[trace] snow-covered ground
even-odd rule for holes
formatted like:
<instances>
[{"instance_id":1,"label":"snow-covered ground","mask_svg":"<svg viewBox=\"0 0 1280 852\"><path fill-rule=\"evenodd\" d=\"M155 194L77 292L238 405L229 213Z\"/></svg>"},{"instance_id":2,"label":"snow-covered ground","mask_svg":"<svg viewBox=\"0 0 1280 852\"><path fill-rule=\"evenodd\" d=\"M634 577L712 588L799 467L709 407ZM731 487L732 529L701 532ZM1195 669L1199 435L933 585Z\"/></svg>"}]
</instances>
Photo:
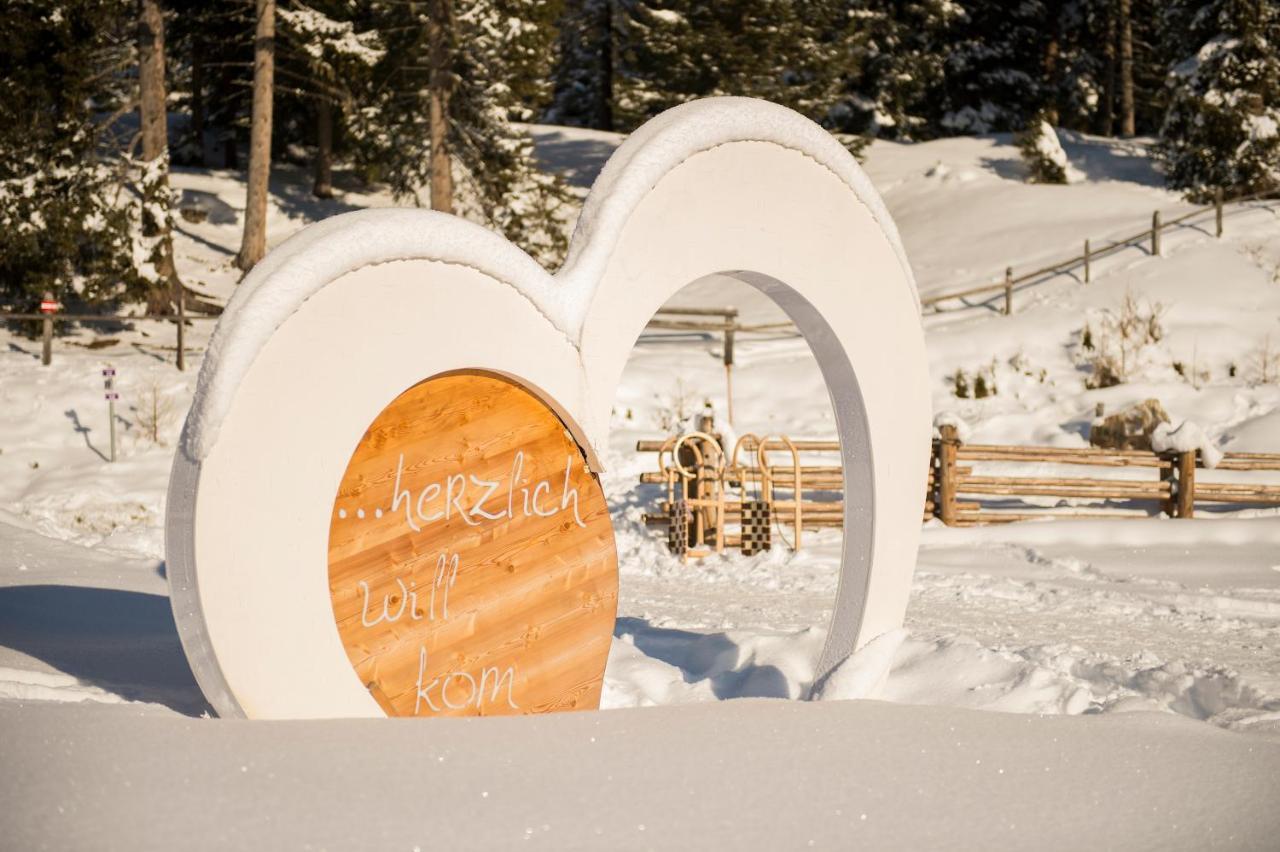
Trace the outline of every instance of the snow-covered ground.
<instances>
[{"instance_id":1,"label":"snow-covered ground","mask_svg":"<svg viewBox=\"0 0 1280 852\"><path fill-rule=\"evenodd\" d=\"M692 796L720 815L769 800L706 791L716 773L739 772L733 749L699 741L723 720L785 767L777 725L796 725L841 742L832 753L811 742L797 760L865 762L841 777L848 797L769 792L792 811L778 826L810 818L819 845L939 845L929 822L877 827L876 812L917 793L895 766L904 743L939 753L938 780L919 784L920 807L935 814L963 813L973 788L991 796L991 846L1068 847L1089 837L1082 801L1117 825L1126 809L1150 834L1115 829L1106 846L1264 847L1278 826L1257 807L1280 792L1280 510L1214 512L1204 520L1061 521L970 529L926 526L904 633L887 636L847 663L823 697L864 697L883 679L879 697L899 704L840 705L825 715L749 702L721 717L690 708L541 724L550 748L579 754L599 737L617 776L595 765L541 792L600 807L616 778L660 786L654 767L635 765L680 719L691 727L675 738L712 768L679 758ZM204 709L176 639L163 576L163 501L170 460L211 322L192 329L188 373L173 369L173 329L152 324L59 338L51 368L40 367L38 342L0 330L0 762L31 766L41 737L58 756L52 779L90 761L120 761L122 777L167 793L181 782L88 737L140 736L213 762L211 772L305 774L255 750L282 737L280 755L305 755L310 735L396 752L372 727L222 728L212 734L191 717ZM1177 422L1192 419L1223 449L1280 452L1280 382L1260 383L1267 347L1280 352L1280 204L1229 207L1224 239L1199 225L1166 232L1161 259L1135 247L1095 263L1092 284L1067 275L1017 291L1012 318L979 300L925 316L936 409L959 416L974 441L1083 446L1098 403L1109 412L1154 396ZM658 492L636 481L655 461L631 451L677 408L726 407L718 339L654 333L641 339L619 390L604 482L618 530L622 600L603 701L613 708L808 694L834 589L841 533L825 530L802 549L681 564L640 520ZM863 162L898 223L924 295L961 288L1051 260L1141 229L1155 208L1178 209L1179 199L1161 188L1141 144L1070 136L1063 146L1084 180L1069 186L1028 186L1008 138L959 138L909 146L876 142ZM739 340L734 379L737 430L822 438L834 433L827 393L803 340L781 333ZM209 217L183 226L176 245L184 279L219 300L232 291L244 190L235 173L180 171L173 183ZM1089 391L1083 327L1098 334L1127 293L1164 306L1162 339L1138 352L1130 382ZM679 834L644 834L632 811L607 806L598 826L584 818L572 836L557 832L575 811L567 805L542 821L507 802L508 821L545 846L592 846L591 827L611 832L596 842L631 847L682 845ZM393 201L383 193L352 190L327 203L312 200L304 173L282 169L273 177L270 237L274 244L315 217ZM541 155L582 189L619 141L613 134L535 127ZM775 319L779 312L765 297L728 279L699 282L677 296L682 304L733 305L750 321ZM1043 771L1077 797L1047 834L1021 834L1015 826L1047 818L1017 797ZM477 814L505 789L475 771L439 801ZM100 367L118 369L118 460L111 465ZM957 369L991 375L999 393L981 400L955 398L951 377ZM128 813L76 786L63 798L85 814ZM450 723L454 759L481 761L486 753L465 728ZM1080 716L1139 710L1161 713L1056 725L1039 714ZM5 799L38 800L1 772ZM1167 813L1155 785L1194 812ZM379 837L412 849L411 837L390 830ZM477 833L470 846L519 838ZM968 712L966 708L1029 714L1021 718ZM250 806L257 781L236 788ZM58 818L45 808L24 823ZM672 829L655 811L648 825ZM902 758L922 772L932 761Z\"/></svg>"}]
</instances>

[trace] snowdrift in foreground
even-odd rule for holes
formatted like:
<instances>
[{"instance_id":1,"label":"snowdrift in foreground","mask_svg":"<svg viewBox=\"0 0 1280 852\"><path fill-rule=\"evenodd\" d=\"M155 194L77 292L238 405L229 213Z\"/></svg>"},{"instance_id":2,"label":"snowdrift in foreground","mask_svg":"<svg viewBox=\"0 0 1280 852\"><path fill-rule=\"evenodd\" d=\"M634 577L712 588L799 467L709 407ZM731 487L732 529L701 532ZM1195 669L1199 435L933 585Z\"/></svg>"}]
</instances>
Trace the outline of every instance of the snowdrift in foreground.
<instances>
[{"instance_id":1,"label":"snowdrift in foreground","mask_svg":"<svg viewBox=\"0 0 1280 852\"><path fill-rule=\"evenodd\" d=\"M222 849L232 848L529 849L1076 849L1093 844L1113 849L1273 848L1280 822L1275 802L1280 742L1236 735L1174 717L1131 714L1090 719L1007 715L861 701L815 703L753 700L687 707L476 720L346 720L315 722L243 722L147 717L127 708L0 704L0 730L24 732L0 741L0 760L24 770L0 774L0 801L23 818L6 823L6 842L17 848Z\"/></svg>"},{"instance_id":2,"label":"snowdrift in foreground","mask_svg":"<svg viewBox=\"0 0 1280 852\"><path fill-rule=\"evenodd\" d=\"M620 628L621 640L615 641L607 673L603 707L615 709L754 697L765 697L825 701L876 698L907 704L936 705L1040 715L1075 715L1113 712L1164 711L1234 729L1280 733L1280 702L1226 667L1196 668L1181 662L1161 663L1147 654L1127 661L1064 644L1005 649L985 647L971 638L910 639L906 631L888 632L848 658L825 679L813 684L813 661L823 638L820 630L770 636L753 633L706 634L641 627L629 619Z\"/></svg>"}]
</instances>

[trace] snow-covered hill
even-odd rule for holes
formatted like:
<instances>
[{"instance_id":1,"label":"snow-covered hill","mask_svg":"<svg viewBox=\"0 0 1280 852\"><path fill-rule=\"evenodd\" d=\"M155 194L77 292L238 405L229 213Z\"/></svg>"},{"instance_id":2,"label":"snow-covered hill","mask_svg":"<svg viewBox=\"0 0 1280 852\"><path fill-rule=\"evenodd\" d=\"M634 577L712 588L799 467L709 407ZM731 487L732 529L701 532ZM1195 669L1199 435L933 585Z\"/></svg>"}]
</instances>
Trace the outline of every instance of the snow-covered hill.
<instances>
[{"instance_id":1,"label":"snow-covered hill","mask_svg":"<svg viewBox=\"0 0 1280 852\"><path fill-rule=\"evenodd\" d=\"M1202 520L1067 521L970 530L926 528L907 620L908 631L849 661L847 676L827 697L861 697L883 680L882 698L905 703L1065 716L1153 709L1249 733L1258 750L1226 801L1251 802L1280 766L1269 740L1280 732L1280 511L1255 510ZM162 516L169 462L195 377L173 369L172 328L144 325L61 337L50 368L39 367L37 342L4 331L0 369L0 725L30 728L46 700L86 702L73 714L50 714L50 737L81 723L145 741L186 737L191 721L177 719L151 729L103 703L129 701L144 717L198 713L203 705L180 655L164 598ZM1135 247L1096 263L1090 285L1069 274L1017 291L1011 318L995 302L951 303L925 317L936 409L961 417L974 441L1082 446L1099 403L1109 412L1154 396L1176 421L1193 419L1223 448L1280 452L1280 382L1261 382L1267 351L1280 351L1280 204L1229 207L1223 239L1198 226L1167 231L1162 258ZM621 616L607 674L605 703L613 707L807 695L833 589L841 534L827 530L802 550L680 564L640 520L654 492L636 486L637 474L654 463L630 450L676 407L725 404L718 340L646 334L620 386L605 482L615 519L622 570ZM1008 264L1024 270L1140 229L1155 210L1182 206L1160 186L1141 143L1069 136L1064 148L1085 179L1067 187L1023 183L1016 150L1005 137L959 138L914 145L874 143L863 163L895 217L925 296L997 279ZM740 340L734 377L736 426L741 430L828 437L833 423L823 383L802 339L778 334ZM244 191L236 173L181 170L173 182L204 221L182 221L176 249L185 281L219 300L233 291ZM1160 339L1135 351L1128 382L1102 389L1086 388L1092 354L1082 345L1085 327L1096 339L1129 293L1141 305L1162 304ZM390 196L349 186L330 202L312 200L306 174L283 167L273 177L269 231L273 244L314 219L355 208L392 204ZM613 134L535 126L540 155L583 193L619 140ZM997 724L950 709L937 716L903 708L903 723L929 726L923 749L948 747L947 723L985 756L1010 757ZM779 311L766 298L727 279L712 279L681 292L679 303L736 305L751 322L776 319ZM1183 742L1160 772L1191 777L1218 758L1240 759L1238 741L1182 732ZM1075 750L1168 732L1159 717L1134 717L1091 730L1083 719L1062 740ZM100 368L108 363L119 371L119 461L110 465ZM1161 843L1204 838L1212 813L1159 814ZM1055 798L1052 785L1023 779L1019 789L989 790L1023 814ZM1145 766L1130 751L1070 776L1077 787L1094 771L1116 787ZM990 375L998 392L982 400L955 397L955 371ZM895 742L892 715L878 708L838 720ZM779 711L744 710L743 732L766 729ZM1028 721L1028 741L1041 744L1067 730ZM200 735L194 759L211 760L227 743ZM210 329L206 321L189 333L196 365ZM1020 836L1026 845L1067 845L1066 834ZM580 751L591 724L553 741ZM633 727L643 743L657 744L647 722ZM598 730L628 736L632 726L609 722ZM888 845L926 834L875 835ZM1196 798L1192 785L1175 791L1184 806ZM365 736L354 728L331 734L338 740ZM871 748L875 760L892 761L892 750ZM117 759L92 748L86 760ZM973 781L957 769L956 790ZM634 832L622 845L646 845Z\"/></svg>"}]
</instances>

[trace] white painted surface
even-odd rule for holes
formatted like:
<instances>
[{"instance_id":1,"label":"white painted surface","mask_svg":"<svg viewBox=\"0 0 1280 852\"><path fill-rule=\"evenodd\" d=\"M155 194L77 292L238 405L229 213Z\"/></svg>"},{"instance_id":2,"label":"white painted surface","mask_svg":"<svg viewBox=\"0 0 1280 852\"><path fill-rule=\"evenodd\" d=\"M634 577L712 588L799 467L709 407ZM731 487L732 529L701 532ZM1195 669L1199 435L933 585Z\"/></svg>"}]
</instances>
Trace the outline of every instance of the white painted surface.
<instances>
[{"instance_id":1,"label":"white painted surface","mask_svg":"<svg viewBox=\"0 0 1280 852\"><path fill-rule=\"evenodd\" d=\"M890 246L918 304L911 270L894 223L869 179L843 146L817 124L780 105L748 98L726 97L704 99L675 107L638 128L610 158L587 199L575 230L565 267L552 279L527 255L490 231L458 218L428 211L385 209L329 218L296 234L265 257L239 287L227 305L226 320L212 337L193 404L183 448L196 459L202 459L212 446L240 379L274 330L314 293L347 271L389 259L433 258L473 267L520 290L565 334L575 339L582 330L586 309L610 259L614 240L654 186L689 158L725 145L753 139L800 153L828 172L864 205ZM783 200L755 195L752 208Z\"/></svg>"},{"instance_id":2,"label":"white painted surface","mask_svg":"<svg viewBox=\"0 0 1280 852\"><path fill-rule=\"evenodd\" d=\"M345 469L364 431L382 409L407 388L429 376L466 366L508 373L575 410L582 404L576 352L517 292L470 268L428 261L397 261L350 272L315 294L269 340L238 387L218 441L202 464L195 518L195 554L200 602L212 647L232 694L247 715L260 719L382 715L348 662L334 623L328 585L327 545L334 498Z\"/></svg>"},{"instance_id":3,"label":"white painted surface","mask_svg":"<svg viewBox=\"0 0 1280 852\"><path fill-rule=\"evenodd\" d=\"M930 434L927 370L914 283L888 216L850 155L808 121L776 106L731 99L674 110L632 136L600 178L607 198L589 203L565 272L554 281L502 239L448 217L417 211L380 211L331 219L292 239L269 257L234 301L213 338L174 473L168 543L174 607L193 668L219 712L271 718L378 714L379 710L357 679L340 645L329 602L326 547L333 496L359 436L387 403L412 384L442 372L468 368L504 371L541 390L558 413L577 425L593 463L607 446L608 418L625 361L651 314L679 288L709 275L730 274L769 294L796 321L814 351L832 396L848 483L840 587L818 674L823 675L861 644L902 624L915 556ZM184 494L199 482L194 513L183 510Z\"/></svg>"},{"instance_id":4,"label":"white painted surface","mask_svg":"<svg viewBox=\"0 0 1280 852\"><path fill-rule=\"evenodd\" d=\"M846 452L846 540L839 596L866 598L860 624L844 620L838 603L820 673L875 636L901 626L917 547L930 437L928 373L914 287L901 266L893 239L881 227L870 208L836 174L806 154L768 142L747 141L695 154L665 177L635 209L619 236L583 324L582 358L592 390L587 432L603 445L614 392L634 341L655 311L684 285L714 274L739 272L738 277L768 276L780 285L770 294L798 321L787 300L796 296L819 313L829 328L801 327L834 393L829 369L847 357L866 410L874 482L849 476L860 460L849 456L851 402L834 399L838 430ZM874 512L872 566L864 577L851 562L864 542L850 534L861 499L863 510Z\"/></svg>"}]
</instances>

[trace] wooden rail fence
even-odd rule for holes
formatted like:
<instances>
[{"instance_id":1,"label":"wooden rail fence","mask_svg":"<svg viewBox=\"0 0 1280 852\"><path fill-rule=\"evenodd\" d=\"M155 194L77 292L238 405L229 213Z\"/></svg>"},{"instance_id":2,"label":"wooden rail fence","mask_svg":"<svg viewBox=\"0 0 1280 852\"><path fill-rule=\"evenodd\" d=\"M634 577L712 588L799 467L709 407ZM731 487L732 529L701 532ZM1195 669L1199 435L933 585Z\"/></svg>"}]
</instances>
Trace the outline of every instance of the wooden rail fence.
<instances>
[{"instance_id":1,"label":"wooden rail fence","mask_svg":"<svg viewBox=\"0 0 1280 852\"><path fill-rule=\"evenodd\" d=\"M932 295L921 299L921 307L936 307L942 302L1003 291L1004 298L1003 313L1009 316L1013 311L1013 291L1016 286L1044 278L1067 273L1076 268L1082 269L1084 283L1091 283L1093 261L1130 247L1147 244L1152 256L1161 256L1161 234L1170 227L1213 213L1215 224L1215 237L1222 237L1224 228L1224 203L1241 203L1272 198L1278 194L1273 190L1225 199L1221 191L1216 193L1212 205L1198 205L1188 212L1166 219L1160 210L1153 211L1150 227L1130 235L1115 239L1099 247L1093 246L1088 238L1084 239L1082 253L1016 276L1012 265L1006 267L1002 281Z\"/></svg>"},{"instance_id":2,"label":"wooden rail fence","mask_svg":"<svg viewBox=\"0 0 1280 852\"><path fill-rule=\"evenodd\" d=\"M942 426L934 447L926 500L934 505L936 514L945 524L958 526L1019 521L1051 517L1117 517L1114 502L1145 504L1174 518L1193 518L1197 504L1280 505L1280 483L1223 480L1217 472L1280 472L1280 454L1226 453L1210 472L1198 451L1159 453L1150 451L964 444L958 439L954 426ZM1021 465L1023 470L1001 473L974 473L975 462L987 468ZM1061 468L1095 468L1095 475L1073 476L1054 473ZM1044 499L1071 500L1077 505L1042 507L1031 501ZM1026 464L1049 467L1051 472L1026 473Z\"/></svg>"},{"instance_id":3,"label":"wooden rail fence","mask_svg":"<svg viewBox=\"0 0 1280 852\"><path fill-rule=\"evenodd\" d=\"M140 321L153 321L173 323L176 329L175 335L176 365L179 370L185 370L185 325L194 320L217 320L219 315L212 314L190 313L179 315L147 314L132 316L52 312L30 313L14 313L0 312L0 321L41 321L42 365L49 366L52 362L52 345L54 334L54 324L60 322L74 322L106 324L127 324Z\"/></svg>"},{"instance_id":4,"label":"wooden rail fence","mask_svg":"<svg viewBox=\"0 0 1280 852\"><path fill-rule=\"evenodd\" d=\"M1093 261L1129 247L1149 243L1151 255L1161 255L1161 235L1165 229L1214 212L1215 236L1221 237L1224 229L1224 204L1270 199L1278 194L1273 190L1226 199L1219 190L1211 205L1199 205L1187 212L1166 220L1160 210L1153 211L1150 227L1129 236L1115 239L1100 247L1093 247L1089 238L1083 240L1083 253L1016 276L1013 266L1006 266L1003 281L932 295L921 299L921 307L933 307L947 301L1002 291L1004 295L1003 314L1013 313L1013 290L1019 285L1081 269L1085 284L1091 281ZM737 308L660 308L648 325L652 329L723 334L730 423L733 419L732 375L735 335L745 332L772 332L793 329L794 325L788 321L763 324L744 324L739 322ZM0 320L33 320L42 322L42 364L51 364L54 324L58 322L125 323L144 320L170 322L176 325L177 368L185 369L184 327L187 321L217 319L217 314L185 313L180 299L178 316L150 314L131 316L88 314L0 312ZM719 317L719 323L698 318Z\"/></svg>"},{"instance_id":5,"label":"wooden rail fence","mask_svg":"<svg viewBox=\"0 0 1280 852\"><path fill-rule=\"evenodd\" d=\"M734 423L733 372L736 338L739 333L768 333L793 330L794 326L790 321L760 324L743 324L738 319L739 313L736 307L713 308L703 307L662 307L648 323L646 328L661 331L687 331L705 334L721 334L723 341L722 356L725 370L726 384L727 416L730 423ZM719 318L718 322L710 320L705 317Z\"/></svg>"}]
</instances>

